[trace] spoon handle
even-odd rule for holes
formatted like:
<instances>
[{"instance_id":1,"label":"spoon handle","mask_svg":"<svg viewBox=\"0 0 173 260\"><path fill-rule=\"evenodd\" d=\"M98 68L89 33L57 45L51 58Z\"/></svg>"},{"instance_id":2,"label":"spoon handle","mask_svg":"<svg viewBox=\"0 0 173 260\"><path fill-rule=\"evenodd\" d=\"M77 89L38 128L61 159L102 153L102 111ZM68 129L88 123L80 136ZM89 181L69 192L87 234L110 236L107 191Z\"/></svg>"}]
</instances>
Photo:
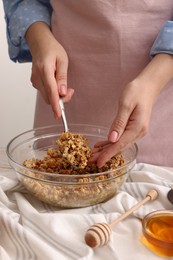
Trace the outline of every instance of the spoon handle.
<instances>
[{"instance_id":1,"label":"spoon handle","mask_svg":"<svg viewBox=\"0 0 173 260\"><path fill-rule=\"evenodd\" d=\"M59 100L59 103L61 108L62 114L62 118L64 127L64 131L67 132L69 132L69 129L67 123L65 112L64 103L61 97Z\"/></svg>"}]
</instances>

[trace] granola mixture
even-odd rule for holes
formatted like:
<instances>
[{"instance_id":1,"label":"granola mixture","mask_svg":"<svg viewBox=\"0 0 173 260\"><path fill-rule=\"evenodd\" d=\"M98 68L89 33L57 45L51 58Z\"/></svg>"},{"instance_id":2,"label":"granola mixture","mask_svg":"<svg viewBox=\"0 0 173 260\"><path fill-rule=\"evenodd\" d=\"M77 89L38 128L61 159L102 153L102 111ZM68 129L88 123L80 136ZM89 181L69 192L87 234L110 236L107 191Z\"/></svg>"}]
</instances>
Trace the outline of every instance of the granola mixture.
<instances>
[{"instance_id":1,"label":"granola mixture","mask_svg":"<svg viewBox=\"0 0 173 260\"><path fill-rule=\"evenodd\" d=\"M74 168L72 164L65 160L64 159L63 155L57 150L50 148L49 148L46 153L45 157L42 159L33 158L29 160L25 160L22 164L28 168L29 168L49 173L61 174L74 175L79 175L90 174L106 172L106 171L113 170L119 167L120 166L124 165L125 161L121 153L118 154L111 158L103 167L99 168L98 168L96 164L94 163L90 165L86 165L85 168L77 168L79 169Z\"/></svg>"},{"instance_id":2,"label":"granola mixture","mask_svg":"<svg viewBox=\"0 0 173 260\"><path fill-rule=\"evenodd\" d=\"M68 133L63 133L56 142L58 147L57 149L49 148L46 153L45 157L43 159L33 158L29 160L24 160L23 165L32 170L25 170L25 176L27 175L32 178L22 177L21 181L28 190L39 199L45 202L55 206L68 208L81 207L92 205L102 202L111 198L117 191L119 187L125 181L127 169L116 170L116 168L125 164L124 156L120 153L111 158L102 168L98 168L96 164L88 165L88 159L91 155L90 147L89 149L86 138L79 134L69 136ZM72 151L71 161L69 162L63 157L69 153ZM72 166L77 164L77 159L82 167L77 169ZM35 170L41 171L40 173L33 171ZM105 173L109 170L113 170L111 172ZM61 149L62 149L60 153L58 149ZM98 176L94 176L96 172ZM45 172L45 175L41 172ZM80 155L78 156L78 151Z\"/></svg>"}]
</instances>

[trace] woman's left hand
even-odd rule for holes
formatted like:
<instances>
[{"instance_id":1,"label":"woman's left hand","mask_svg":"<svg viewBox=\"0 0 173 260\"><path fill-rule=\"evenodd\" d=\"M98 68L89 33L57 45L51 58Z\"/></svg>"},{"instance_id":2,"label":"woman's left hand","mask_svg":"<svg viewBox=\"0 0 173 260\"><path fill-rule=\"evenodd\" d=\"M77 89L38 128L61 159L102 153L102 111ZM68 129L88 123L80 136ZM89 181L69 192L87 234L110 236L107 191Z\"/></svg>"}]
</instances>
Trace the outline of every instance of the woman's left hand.
<instances>
[{"instance_id":1,"label":"woman's left hand","mask_svg":"<svg viewBox=\"0 0 173 260\"><path fill-rule=\"evenodd\" d=\"M98 167L102 167L110 158L120 151L121 151L144 136L148 132L148 128L154 99L154 97L152 97L147 89L144 90L137 82L130 82L126 87L121 96L119 103L119 107L118 112L112 125L110 129L107 141L100 142L95 144L94 148L92 150L92 156L89 162L97 161ZM140 87L143 90L141 94Z\"/></svg>"},{"instance_id":2,"label":"woman's left hand","mask_svg":"<svg viewBox=\"0 0 173 260\"><path fill-rule=\"evenodd\" d=\"M100 168L109 160L116 154L134 143L139 139L146 135L148 131L152 108L156 98L162 89L166 84L173 76L173 56L168 54L157 54L151 61L137 77L125 87L119 101L119 106L117 114L113 122L108 135L108 140L102 142L96 143L92 151L92 156L90 159L90 163L97 162L97 166Z\"/></svg>"}]
</instances>

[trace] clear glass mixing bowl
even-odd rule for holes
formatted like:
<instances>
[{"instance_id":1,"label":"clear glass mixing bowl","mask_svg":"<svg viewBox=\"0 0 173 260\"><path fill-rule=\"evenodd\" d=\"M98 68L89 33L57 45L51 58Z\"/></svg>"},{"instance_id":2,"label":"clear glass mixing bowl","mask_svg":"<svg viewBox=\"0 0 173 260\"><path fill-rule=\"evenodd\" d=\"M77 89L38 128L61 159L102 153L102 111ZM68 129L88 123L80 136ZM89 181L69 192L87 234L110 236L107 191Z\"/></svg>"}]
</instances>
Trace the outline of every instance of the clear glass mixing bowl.
<instances>
[{"instance_id":1,"label":"clear glass mixing bowl","mask_svg":"<svg viewBox=\"0 0 173 260\"><path fill-rule=\"evenodd\" d=\"M7 146L7 154L10 164L14 169L18 178L28 191L38 199L42 201L58 207L68 208L85 207L106 201L115 195L120 187L126 180L130 171L134 167L138 150L136 143L122 152L123 156L125 160L125 164L113 170L91 174L75 174L69 175L65 174L49 173L28 168L23 165L23 162L27 159L38 158L42 159L45 155L47 150L50 148L57 149L56 141L59 136L64 130L62 125L56 125L52 126L38 128L22 133L11 140ZM108 129L98 126L74 124L75 125L69 125L70 132L83 134L88 140L89 147L93 147L96 142L106 140Z\"/></svg>"}]
</instances>

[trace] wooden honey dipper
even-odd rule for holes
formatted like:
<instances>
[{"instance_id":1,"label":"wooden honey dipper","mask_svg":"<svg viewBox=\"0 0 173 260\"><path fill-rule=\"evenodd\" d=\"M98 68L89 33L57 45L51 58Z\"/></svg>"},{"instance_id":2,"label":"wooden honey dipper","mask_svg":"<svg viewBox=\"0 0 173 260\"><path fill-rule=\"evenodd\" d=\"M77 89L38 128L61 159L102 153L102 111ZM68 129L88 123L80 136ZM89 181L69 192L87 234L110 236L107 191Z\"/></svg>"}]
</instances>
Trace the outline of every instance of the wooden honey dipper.
<instances>
[{"instance_id":1,"label":"wooden honey dipper","mask_svg":"<svg viewBox=\"0 0 173 260\"><path fill-rule=\"evenodd\" d=\"M98 223L91 226L87 231L85 235L85 240L86 244L93 248L95 248L103 246L107 244L110 238L111 232L111 227L127 217L128 216L134 211L144 204L145 203L150 200L151 201L155 200L158 196L158 192L156 190L152 190L150 191L149 191L145 198L143 200L139 202L131 208L126 212L119 216L119 217L109 224L105 223Z\"/></svg>"}]
</instances>

